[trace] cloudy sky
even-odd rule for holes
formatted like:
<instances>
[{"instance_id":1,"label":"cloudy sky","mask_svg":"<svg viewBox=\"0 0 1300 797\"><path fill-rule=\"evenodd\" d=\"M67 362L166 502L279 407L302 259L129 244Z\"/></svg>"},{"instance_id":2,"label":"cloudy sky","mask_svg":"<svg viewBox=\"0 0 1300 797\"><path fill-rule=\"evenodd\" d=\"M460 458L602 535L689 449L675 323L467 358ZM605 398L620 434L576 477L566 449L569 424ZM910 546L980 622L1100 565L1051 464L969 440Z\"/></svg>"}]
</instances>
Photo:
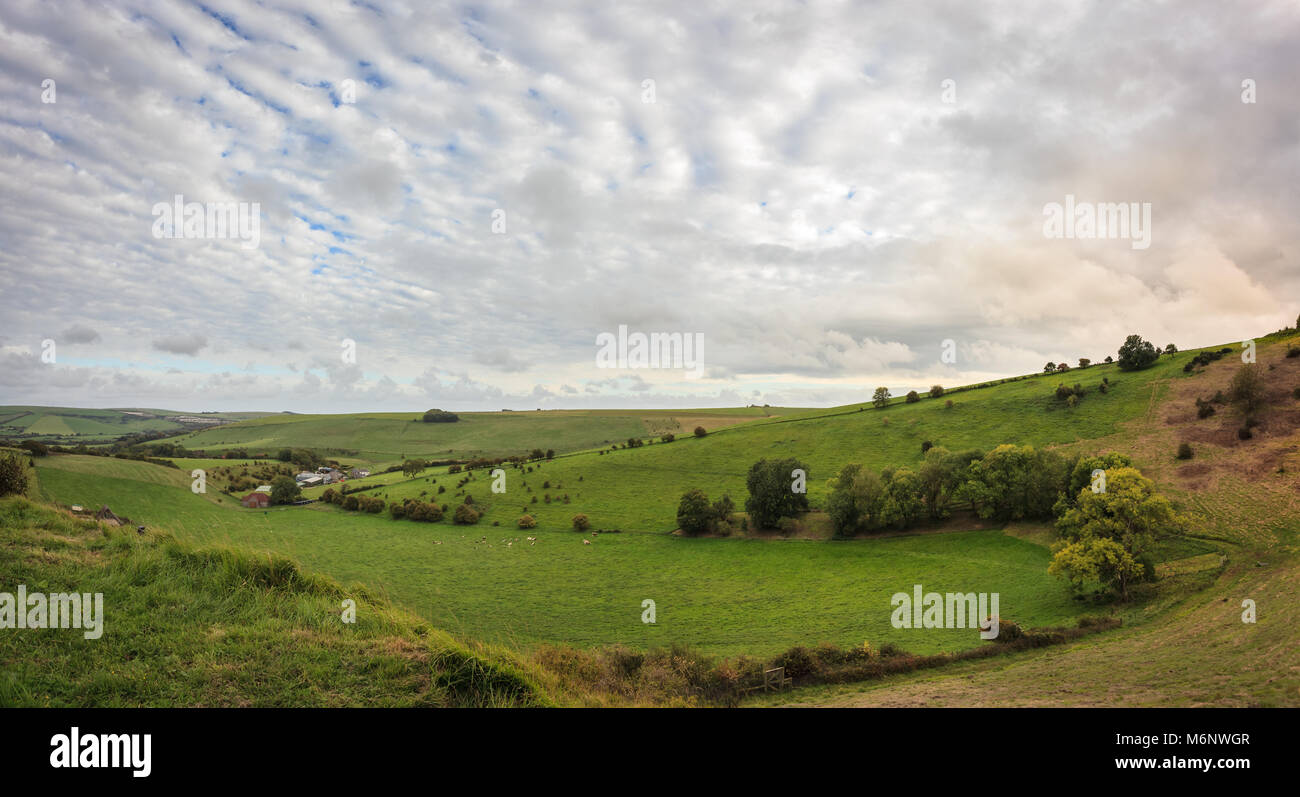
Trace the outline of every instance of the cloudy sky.
<instances>
[{"instance_id":1,"label":"cloudy sky","mask_svg":"<svg viewBox=\"0 0 1300 797\"><path fill-rule=\"evenodd\" d=\"M298 0L68 3L4 0L0 15L0 403L214 410L334 411L619 406L829 405L864 400L878 384L897 392L1039 370L1047 360L1103 359L1130 333L1185 348L1243 339L1292 324L1300 310L1300 5L1258 1L1224 10L1220 2L851 2L465 3ZM703 370L598 368L596 337L627 329L703 336ZM1150 240L1047 236L1044 209L1070 195L1079 203L1150 203ZM178 194L201 210L237 202L258 227L177 224L174 238L159 230Z\"/></svg>"}]
</instances>

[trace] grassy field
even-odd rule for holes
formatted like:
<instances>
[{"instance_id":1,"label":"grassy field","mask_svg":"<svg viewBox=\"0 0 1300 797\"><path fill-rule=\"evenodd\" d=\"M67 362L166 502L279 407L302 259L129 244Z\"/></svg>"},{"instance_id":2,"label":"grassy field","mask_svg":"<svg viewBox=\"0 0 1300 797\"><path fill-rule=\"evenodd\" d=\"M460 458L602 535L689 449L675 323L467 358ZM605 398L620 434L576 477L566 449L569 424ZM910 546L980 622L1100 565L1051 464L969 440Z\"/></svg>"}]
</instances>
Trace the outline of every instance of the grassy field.
<instances>
[{"instance_id":1,"label":"grassy field","mask_svg":"<svg viewBox=\"0 0 1300 797\"><path fill-rule=\"evenodd\" d=\"M891 643L918 654L963 650L980 644L973 631L893 629L890 596L921 583L927 591L998 592L1003 616L1029 627L1070 626L1079 615L1098 611L1070 599L1063 584L1046 573L1053 532L1046 526L991 527L958 518L938 530L852 541L827 541L816 511L795 537L686 539L672 534L677 499L692 486L743 502L745 471L760 457L796 456L807 464L812 507L825 500L825 481L849 461L876 467L919 464L923 440L956 449L1012 442L1079 452L1127 452L1192 519L1191 535L1161 545L1162 587L1140 601L1117 607L1126 626L1071 645L851 687L818 688L791 699L814 703L908 704L973 702L963 678L989 683L979 703L1051 704L1057 657L1080 657L1079 670L1102 678L1113 667L1099 651L1117 651L1122 671L1111 676L1134 704L1187 702L1173 691L1156 694L1150 679L1184 659L1219 679L1193 701L1236 705L1252 692L1268 705L1300 702L1294 665L1277 680L1228 684L1228 667L1255 668L1278 657L1294 636L1275 624L1232 629L1231 642L1202 642L1184 620L1224 621L1242 589L1281 600L1296 571L1295 493L1285 474L1300 467L1287 405L1291 380L1300 380L1300 359L1282 359L1281 341L1266 341L1259 350L1281 395L1250 447L1235 441L1236 418L1229 409L1209 422L1196 422L1191 399L1222 389L1235 367L1231 358L1189 376L1181 368L1194 351L1163 358L1151 369L1127 374L1109 366L1010 381L913 403L790 411L761 418L736 410L702 439L687 434L640 448L583 450L579 437L565 438L576 449L525 469L506 468L506 494L492 493L486 469L467 475L434 468L410 480L397 472L371 478L387 501L413 496L455 505L471 494L484 519L476 526L413 523L318 504L265 511L240 509L230 495L190 493L187 460L176 470L141 462L63 455L36 460L43 496L64 503L107 504L133 522L166 529L188 544L228 546L283 555L340 582L359 583L450 633L524 651L547 641L586 647L618 643L640 650L681 642L718 655L771 655L793 645ZM527 451L533 442L508 439L557 421L506 412L450 424L405 424L441 434L460 426L457 453ZM1101 705L1122 699L1076 682L1061 701ZM1061 381L1091 389L1077 407L1069 408L1050 394ZM283 425L275 418L204 432L213 436ZM1189 464L1172 457L1180 439L1197 440L1197 459ZM602 533L582 539L570 526L579 511ZM283 441L329 419L300 416L304 428L274 431ZM514 522L524 510L540 519L538 529L520 532ZM640 622L646 599L656 603L657 624ZM1244 568L1244 557L1263 557L1274 570ZM647 416L615 415L608 422L647 424ZM1024 685L998 673L1020 672ZM342 441L317 437L316 448ZM368 449L387 453L387 440ZM536 443L564 451L564 443Z\"/></svg>"},{"instance_id":2,"label":"grassy field","mask_svg":"<svg viewBox=\"0 0 1300 797\"><path fill-rule=\"evenodd\" d=\"M343 582L361 581L447 630L487 641L522 646L548 641L588 645L623 643L640 649L680 641L717 654L769 654L795 644L892 642L920 652L958 649L978 644L973 631L898 631L889 624L890 596L923 582L927 589L1001 592L1003 612L1031 625L1068 624L1080 610L1046 572L1047 550L996 530L904 536L883 540L834 543L798 540L690 539L641 532L602 535L586 546L573 531L528 532L481 525L420 524L336 510L322 505L261 511L237 508L230 496L194 496L184 473L144 463L93 457L56 456L37 460L42 487L51 498L95 507L105 502L134 523L162 527L189 541L279 552ZM657 624L641 623L643 599L657 602Z\"/></svg>"},{"instance_id":3,"label":"grassy field","mask_svg":"<svg viewBox=\"0 0 1300 797\"><path fill-rule=\"evenodd\" d=\"M167 410L147 409L100 409L28 406L0 406L0 438L27 438L68 445L104 443L128 434L143 432L175 432L190 428L184 423L168 420L167 416L192 414ZM206 414L214 419L239 420L268 415L272 413L225 412Z\"/></svg>"},{"instance_id":4,"label":"grassy field","mask_svg":"<svg viewBox=\"0 0 1300 797\"><path fill-rule=\"evenodd\" d=\"M132 529L107 529L16 497L0 500L0 581L9 592L22 583L31 591L103 594L102 636L87 640L82 629L9 630L0 635L0 707L29 706L129 707L146 706L431 706L532 705L545 701L531 682L508 660L482 648L471 648L357 587L345 589L323 577L305 574L287 560L255 557L229 550L195 548L156 534L139 535ZM342 622L342 599L356 600L355 624Z\"/></svg>"},{"instance_id":5,"label":"grassy field","mask_svg":"<svg viewBox=\"0 0 1300 797\"><path fill-rule=\"evenodd\" d=\"M168 439L189 449L208 451L242 448L273 453L282 448L306 447L324 451L355 451L361 460L371 462L392 462L415 457L427 459L465 458L482 455L503 456L527 453L534 448L572 451L649 435L688 434L698 425L712 430L744 422L801 411L783 408L739 408L635 411L610 410L559 410L524 412L460 413L458 423L416 423L419 413L376 413L341 415L279 415L211 429Z\"/></svg>"}]
</instances>

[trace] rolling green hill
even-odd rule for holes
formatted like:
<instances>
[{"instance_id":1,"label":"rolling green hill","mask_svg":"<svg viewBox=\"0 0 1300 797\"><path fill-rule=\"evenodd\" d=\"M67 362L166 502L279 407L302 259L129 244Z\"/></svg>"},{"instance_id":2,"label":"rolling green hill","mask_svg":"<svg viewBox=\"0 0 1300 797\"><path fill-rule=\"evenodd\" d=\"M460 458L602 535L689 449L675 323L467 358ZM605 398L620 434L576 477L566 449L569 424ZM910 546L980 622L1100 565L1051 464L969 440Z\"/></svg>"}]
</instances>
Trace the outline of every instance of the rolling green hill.
<instances>
[{"instance_id":1,"label":"rolling green hill","mask_svg":"<svg viewBox=\"0 0 1300 797\"><path fill-rule=\"evenodd\" d=\"M1244 692L1221 679L1228 670L1259 667L1295 638L1277 625L1285 610L1256 627L1224 629L1230 645L1202 642L1185 617L1228 623L1231 612L1204 609L1254 592L1276 601L1299 569L1293 477L1300 468L1300 414L1291 390L1300 384L1300 358L1285 357L1285 347L1300 337L1292 333L1257 340L1271 393L1250 440L1237 438L1243 419L1232 407L1198 420L1193 400L1222 391L1240 363L1230 357L1188 374L1183 367L1197 352L1181 352L1137 373L1102 365L1060 374L1030 376L881 408L859 404L827 410L716 411L723 422L700 439L688 434L636 448L582 448L594 436L641 425L643 437L656 436L652 421L694 428L683 413L607 414L483 413L454 424L413 424L408 416L298 416L250 421L193 435L211 448L263 439L286 445L351 446L387 457L407 426L458 453L505 453L549 446L568 453L506 472L506 493L493 493L488 470L453 474L441 466L409 479L395 473L350 483L390 502L411 496L453 505L470 496L483 515L477 526L399 521L324 504L263 510L240 509L231 495L190 493L188 472L139 462L63 454L36 460L43 496L60 503L107 504L133 522L166 529L188 544L272 552L342 582L360 582L439 628L524 652L548 643L645 649L683 643L712 654L765 656L798 645L893 644L919 654L968 650L981 644L970 630L893 629L889 596L922 583L926 590L999 592L1003 615L1029 627L1066 626L1097 607L1072 600L1064 584L1045 573L1054 532L1047 525L990 525L959 514L945 525L897 535L830 542L822 514L827 479L848 462L875 468L919 464L923 441L957 450L1017 443L1077 452L1126 452L1190 520L1189 535L1166 541L1157 557L1163 578L1154 595L1115 607L1125 625L1059 650L1018 654L1009 662L968 661L952 669L987 682L987 703L1052 702L1055 657L1081 657L1077 670L1100 678L1109 649L1129 659L1112 678L1132 703L1180 703L1178 694L1152 691L1153 666L1188 660L1221 680L1197 692L1197 702L1241 705ZM690 487L744 502L746 470L759 458L790 456L805 462L812 508L795 534L690 539L673 535L677 500ZM939 694L959 705L969 697L946 669L860 687L827 688L805 693L806 702L889 702L889 685L897 682L905 695ZM1300 675L1291 668L1257 690L1269 704L1300 704ZM1088 389L1074 408L1052 395L1060 381ZM1119 700L1099 686L1075 684L1078 702ZM587 514L599 535L578 535L570 525L574 514ZM645 599L656 601L658 620L653 626L640 621ZM514 521L525 511L539 519L537 529L519 531ZM1191 441L1195 459L1175 459L1178 443ZM1022 672L1023 688L997 674L1003 670ZM533 442L541 429L552 429L561 441ZM1214 657L1189 651L1197 644L1215 647ZM396 452L435 456L437 449ZM348 428L328 437L335 422Z\"/></svg>"},{"instance_id":2,"label":"rolling green hill","mask_svg":"<svg viewBox=\"0 0 1300 797\"><path fill-rule=\"evenodd\" d=\"M787 408L753 408L625 411L617 410L555 410L528 412L460 413L458 423L424 423L416 421L419 413L370 413L343 415L278 415L202 431L167 440L189 449L216 452L233 448L249 449L249 453L275 452L282 448L311 448L326 452L355 451L361 459L371 462L397 461L405 457L438 459L525 454L535 448L571 451L647 435L688 434L699 424L709 430L798 411Z\"/></svg>"}]
</instances>

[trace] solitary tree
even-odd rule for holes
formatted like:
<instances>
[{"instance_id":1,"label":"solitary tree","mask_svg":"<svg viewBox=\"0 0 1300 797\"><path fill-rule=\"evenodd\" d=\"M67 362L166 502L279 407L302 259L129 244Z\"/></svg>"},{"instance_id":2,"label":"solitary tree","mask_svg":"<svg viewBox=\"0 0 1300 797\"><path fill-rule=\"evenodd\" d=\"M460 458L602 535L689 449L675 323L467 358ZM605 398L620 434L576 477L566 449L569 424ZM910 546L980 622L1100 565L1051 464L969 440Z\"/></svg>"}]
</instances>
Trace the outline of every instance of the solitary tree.
<instances>
[{"instance_id":1,"label":"solitary tree","mask_svg":"<svg viewBox=\"0 0 1300 797\"><path fill-rule=\"evenodd\" d=\"M887 405L891 397L891 393L887 387L877 387L874 392L872 402L876 408L882 408Z\"/></svg>"},{"instance_id":2,"label":"solitary tree","mask_svg":"<svg viewBox=\"0 0 1300 797\"><path fill-rule=\"evenodd\" d=\"M1044 367L1044 373L1051 373L1055 372L1056 368L1056 363L1049 361Z\"/></svg>"},{"instance_id":3,"label":"solitary tree","mask_svg":"<svg viewBox=\"0 0 1300 797\"><path fill-rule=\"evenodd\" d=\"M1156 361L1159 355L1153 344L1145 341L1139 336L1135 334L1127 337L1125 342L1118 351L1118 365L1123 370L1137 370L1148 367Z\"/></svg>"},{"instance_id":4,"label":"solitary tree","mask_svg":"<svg viewBox=\"0 0 1300 797\"><path fill-rule=\"evenodd\" d=\"M710 525L712 517L711 508L706 494L698 489L691 489L682 495L677 512L676 520L680 529L688 534L698 534L707 531Z\"/></svg>"}]
</instances>

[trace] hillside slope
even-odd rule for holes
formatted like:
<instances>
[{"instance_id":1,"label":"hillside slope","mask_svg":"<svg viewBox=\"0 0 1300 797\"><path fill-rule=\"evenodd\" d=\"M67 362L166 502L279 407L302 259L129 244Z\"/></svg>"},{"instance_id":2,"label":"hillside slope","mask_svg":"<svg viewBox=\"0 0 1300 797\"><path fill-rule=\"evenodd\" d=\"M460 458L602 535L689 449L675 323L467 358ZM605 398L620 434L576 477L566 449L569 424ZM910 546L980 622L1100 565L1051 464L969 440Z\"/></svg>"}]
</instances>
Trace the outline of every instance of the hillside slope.
<instances>
[{"instance_id":1,"label":"hillside slope","mask_svg":"<svg viewBox=\"0 0 1300 797\"><path fill-rule=\"evenodd\" d=\"M548 702L528 677L489 651L472 649L357 587L346 588L319 576L305 574L290 560L219 548L196 548L152 531L140 536L133 528L108 528L17 497L0 500L0 583L10 592L23 583L29 592L103 593L103 634L88 640L80 629L10 629L0 634L0 706L429 706L536 705ZM355 600L355 624L342 622L343 600Z\"/></svg>"}]
</instances>

